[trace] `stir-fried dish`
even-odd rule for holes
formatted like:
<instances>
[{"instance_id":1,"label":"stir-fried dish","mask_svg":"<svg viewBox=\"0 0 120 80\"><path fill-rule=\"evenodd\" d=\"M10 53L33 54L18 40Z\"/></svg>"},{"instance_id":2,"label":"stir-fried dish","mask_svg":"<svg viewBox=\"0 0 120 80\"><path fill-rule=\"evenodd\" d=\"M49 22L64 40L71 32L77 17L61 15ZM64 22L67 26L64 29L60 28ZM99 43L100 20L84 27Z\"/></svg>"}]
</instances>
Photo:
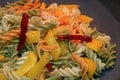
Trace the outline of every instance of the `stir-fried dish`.
<instances>
[{"instance_id":1,"label":"stir-fried dish","mask_svg":"<svg viewBox=\"0 0 120 80\"><path fill-rule=\"evenodd\" d=\"M9 4L3 7L0 7L0 80L99 80L99 77L104 70L111 68L114 66L114 61L116 57L115 54L115 49L116 45L111 43L111 39L110 36L100 32L95 28L90 25L93 20L94 19L82 13L81 14L79 5L75 4L63 4L51 3L50 5L46 5L46 3L38 0L19 0L17 1Z\"/></svg>"}]
</instances>

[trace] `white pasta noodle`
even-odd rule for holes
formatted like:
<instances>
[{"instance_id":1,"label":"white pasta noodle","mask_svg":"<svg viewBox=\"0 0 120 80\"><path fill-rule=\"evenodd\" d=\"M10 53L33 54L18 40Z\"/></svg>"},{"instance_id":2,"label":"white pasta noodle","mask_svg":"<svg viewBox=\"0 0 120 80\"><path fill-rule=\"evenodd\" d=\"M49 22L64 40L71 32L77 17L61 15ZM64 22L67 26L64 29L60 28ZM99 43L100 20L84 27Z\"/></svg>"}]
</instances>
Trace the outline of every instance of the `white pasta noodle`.
<instances>
[{"instance_id":1,"label":"white pasta noodle","mask_svg":"<svg viewBox=\"0 0 120 80\"><path fill-rule=\"evenodd\" d=\"M90 26L89 28L89 24L83 23L82 24L81 22L80 27L85 34L85 35L90 36L92 32L93 33L95 30L96 29L92 29Z\"/></svg>"},{"instance_id":2,"label":"white pasta noodle","mask_svg":"<svg viewBox=\"0 0 120 80\"><path fill-rule=\"evenodd\" d=\"M17 70L23 63L24 65L24 63L27 58L27 52L26 52L19 58L18 58L15 64L17 65L15 66Z\"/></svg>"},{"instance_id":3,"label":"white pasta noodle","mask_svg":"<svg viewBox=\"0 0 120 80\"><path fill-rule=\"evenodd\" d=\"M4 18L3 16L2 23L2 30L7 31L8 31L10 27L10 23L9 25L8 23Z\"/></svg>"},{"instance_id":4,"label":"white pasta noodle","mask_svg":"<svg viewBox=\"0 0 120 80\"><path fill-rule=\"evenodd\" d=\"M50 13L46 11L42 11L41 13L41 17L47 21L50 22L51 21L55 21L53 22L57 21L57 18L53 15Z\"/></svg>"},{"instance_id":5,"label":"white pasta noodle","mask_svg":"<svg viewBox=\"0 0 120 80\"><path fill-rule=\"evenodd\" d=\"M78 17L80 14L81 16L81 13L79 9L77 8L73 8L71 14L71 16Z\"/></svg>"},{"instance_id":6,"label":"white pasta noodle","mask_svg":"<svg viewBox=\"0 0 120 80\"><path fill-rule=\"evenodd\" d=\"M20 79L14 71L7 66L6 65L3 69L3 72L8 79L11 80L20 80Z\"/></svg>"},{"instance_id":7,"label":"white pasta noodle","mask_svg":"<svg viewBox=\"0 0 120 80\"><path fill-rule=\"evenodd\" d=\"M58 7L57 3L52 3L48 8L49 10L53 10L53 11Z\"/></svg>"},{"instance_id":8,"label":"white pasta noodle","mask_svg":"<svg viewBox=\"0 0 120 80\"><path fill-rule=\"evenodd\" d=\"M81 71L79 67L71 67L73 68L65 67L67 68L62 69L64 68L59 68L58 70L57 68L53 71L53 75L54 74L58 73L60 76L69 77L78 77L80 72Z\"/></svg>"},{"instance_id":9,"label":"white pasta noodle","mask_svg":"<svg viewBox=\"0 0 120 80\"><path fill-rule=\"evenodd\" d=\"M75 52L74 53L82 54L80 53L82 52L86 49L85 46L81 45L78 45L76 48Z\"/></svg>"},{"instance_id":10,"label":"white pasta noodle","mask_svg":"<svg viewBox=\"0 0 120 80\"><path fill-rule=\"evenodd\" d=\"M62 15L69 16L70 16L70 13L68 9L66 8L68 7L63 7L63 9L62 10L64 14Z\"/></svg>"},{"instance_id":11,"label":"white pasta noodle","mask_svg":"<svg viewBox=\"0 0 120 80\"><path fill-rule=\"evenodd\" d=\"M15 23L20 22L21 18L20 16L11 15L9 14L5 14L4 19L10 22L14 22Z\"/></svg>"},{"instance_id":12,"label":"white pasta noodle","mask_svg":"<svg viewBox=\"0 0 120 80\"><path fill-rule=\"evenodd\" d=\"M76 17L80 15L82 13L78 10L80 9L74 8L70 11L69 10L67 7L63 7L63 9L62 10L64 14L63 15L67 16L71 16Z\"/></svg>"},{"instance_id":13,"label":"white pasta noodle","mask_svg":"<svg viewBox=\"0 0 120 80\"><path fill-rule=\"evenodd\" d=\"M110 36L104 35L106 36L99 36L96 38L100 40L101 41L102 41L103 44L108 44L109 45L110 44L110 40L111 40Z\"/></svg>"}]
</instances>

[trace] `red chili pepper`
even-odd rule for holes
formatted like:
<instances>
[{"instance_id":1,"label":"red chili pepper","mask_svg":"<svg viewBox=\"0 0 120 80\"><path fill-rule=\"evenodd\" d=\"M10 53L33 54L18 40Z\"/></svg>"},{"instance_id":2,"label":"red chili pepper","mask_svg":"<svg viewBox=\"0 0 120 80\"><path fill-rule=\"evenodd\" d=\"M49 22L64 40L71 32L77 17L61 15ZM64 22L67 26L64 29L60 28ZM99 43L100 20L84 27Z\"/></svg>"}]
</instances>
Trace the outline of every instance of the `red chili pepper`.
<instances>
[{"instance_id":1,"label":"red chili pepper","mask_svg":"<svg viewBox=\"0 0 120 80\"><path fill-rule=\"evenodd\" d=\"M52 65L53 64L49 63L45 66L48 68L49 72L53 71L52 70Z\"/></svg>"},{"instance_id":2,"label":"red chili pepper","mask_svg":"<svg viewBox=\"0 0 120 80\"><path fill-rule=\"evenodd\" d=\"M92 38L87 36L79 35L59 35L61 36L57 36L57 38L62 40L66 39L71 40L79 40L89 42L93 39Z\"/></svg>"},{"instance_id":3,"label":"red chili pepper","mask_svg":"<svg viewBox=\"0 0 120 80\"><path fill-rule=\"evenodd\" d=\"M28 29L28 14L26 13L24 13L22 17L21 25L21 29L20 38L17 50L19 51L22 50L23 46L24 48L26 37L26 35L25 35Z\"/></svg>"}]
</instances>

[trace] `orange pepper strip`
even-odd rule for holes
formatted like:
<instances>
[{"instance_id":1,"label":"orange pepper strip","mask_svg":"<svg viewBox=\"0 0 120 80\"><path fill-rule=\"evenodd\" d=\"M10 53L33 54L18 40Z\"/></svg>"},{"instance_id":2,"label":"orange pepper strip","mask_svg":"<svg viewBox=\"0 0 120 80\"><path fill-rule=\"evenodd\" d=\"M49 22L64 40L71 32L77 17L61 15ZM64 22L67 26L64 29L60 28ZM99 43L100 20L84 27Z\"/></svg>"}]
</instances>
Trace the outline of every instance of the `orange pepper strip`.
<instances>
[{"instance_id":1,"label":"orange pepper strip","mask_svg":"<svg viewBox=\"0 0 120 80\"><path fill-rule=\"evenodd\" d=\"M40 7L40 11L43 10L45 10L46 6L46 3L44 2L42 2Z\"/></svg>"}]
</instances>

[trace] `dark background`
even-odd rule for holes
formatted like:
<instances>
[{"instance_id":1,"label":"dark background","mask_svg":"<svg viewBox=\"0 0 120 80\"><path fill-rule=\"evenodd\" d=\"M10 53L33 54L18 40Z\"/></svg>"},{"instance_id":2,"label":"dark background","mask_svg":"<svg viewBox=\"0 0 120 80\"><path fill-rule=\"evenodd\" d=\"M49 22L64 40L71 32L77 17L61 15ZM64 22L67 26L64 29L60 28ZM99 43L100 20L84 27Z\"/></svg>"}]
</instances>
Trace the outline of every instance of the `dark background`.
<instances>
[{"instance_id":1,"label":"dark background","mask_svg":"<svg viewBox=\"0 0 120 80\"><path fill-rule=\"evenodd\" d=\"M53 2L56 2L60 4L62 3L67 4L71 4L73 3L78 4L80 5L80 9L82 13L87 15L93 18L94 18L94 20L91 25L92 27L96 27L98 31L103 32L101 33L106 33L106 34L111 36L111 42L117 44L116 53L116 57L117 57L116 59L114 68L111 70L107 70L102 73L100 77L100 80L120 80L120 0L41 0L39 1L44 1L48 3L49 4ZM8 2L11 2L16 0L0 0L0 5L3 6Z\"/></svg>"},{"instance_id":2,"label":"dark background","mask_svg":"<svg viewBox=\"0 0 120 80\"><path fill-rule=\"evenodd\" d=\"M107 9L120 23L120 0L98 0L106 7L104 8L108 8Z\"/></svg>"}]
</instances>

